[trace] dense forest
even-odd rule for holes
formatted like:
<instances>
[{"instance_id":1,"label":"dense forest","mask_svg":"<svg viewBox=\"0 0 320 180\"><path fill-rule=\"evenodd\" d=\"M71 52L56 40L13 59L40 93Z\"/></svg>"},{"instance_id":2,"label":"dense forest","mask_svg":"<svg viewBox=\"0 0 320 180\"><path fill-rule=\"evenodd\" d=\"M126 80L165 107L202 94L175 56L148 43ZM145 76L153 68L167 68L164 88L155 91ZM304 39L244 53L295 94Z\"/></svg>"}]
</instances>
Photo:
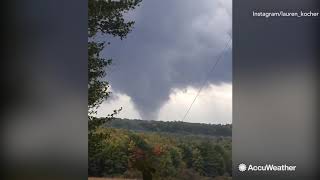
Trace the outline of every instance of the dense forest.
<instances>
[{"instance_id":1,"label":"dense forest","mask_svg":"<svg viewBox=\"0 0 320 180\"><path fill-rule=\"evenodd\" d=\"M196 180L222 179L226 179L230 178L232 174L231 149L231 125L215 125L180 122L172 122L150 121L119 119L115 119L105 124L106 126L97 129L97 134L106 138L97 146L89 146L90 159L89 160L89 176L95 176L132 178L151 179L191 180L198 179ZM222 135L224 131L216 131L220 129L225 129L227 135ZM188 128L189 132L185 132L184 128ZM211 129L213 133L207 133ZM180 126L180 128L175 127Z\"/></svg>"},{"instance_id":2,"label":"dense forest","mask_svg":"<svg viewBox=\"0 0 320 180\"><path fill-rule=\"evenodd\" d=\"M228 137L232 136L232 125L228 124L227 125L213 124L194 123L190 123L178 121L161 121L141 120L137 120L121 119L119 118L107 124L107 127L126 129L130 130L148 132L152 132L171 133L185 135L192 135L215 136L219 136Z\"/></svg>"}]
</instances>

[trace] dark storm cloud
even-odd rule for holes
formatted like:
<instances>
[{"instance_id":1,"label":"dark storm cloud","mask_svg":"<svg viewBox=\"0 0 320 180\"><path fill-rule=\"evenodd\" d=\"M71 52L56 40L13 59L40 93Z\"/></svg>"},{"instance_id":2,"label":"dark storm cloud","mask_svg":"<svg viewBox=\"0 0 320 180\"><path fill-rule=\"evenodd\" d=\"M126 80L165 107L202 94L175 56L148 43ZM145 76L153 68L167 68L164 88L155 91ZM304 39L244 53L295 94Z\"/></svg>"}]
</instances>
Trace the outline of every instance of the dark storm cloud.
<instances>
[{"instance_id":1,"label":"dark storm cloud","mask_svg":"<svg viewBox=\"0 0 320 180\"><path fill-rule=\"evenodd\" d=\"M107 57L112 57L114 60L113 68L109 74L108 78L114 91L127 94L132 100L143 119L155 119L161 106L168 100L170 92L174 88L182 89L190 86L199 87L207 75L212 66L230 38L231 30L231 0L202 0L198 1L192 0L163 0L159 1L153 0L144 0L141 6L128 15L130 19L134 19L136 21L134 30L128 36L126 40L111 40L111 46L105 49L104 54ZM215 71L211 73L209 78L208 83L218 84L222 82L231 82L231 49L229 48L218 65Z\"/></svg>"}]
</instances>

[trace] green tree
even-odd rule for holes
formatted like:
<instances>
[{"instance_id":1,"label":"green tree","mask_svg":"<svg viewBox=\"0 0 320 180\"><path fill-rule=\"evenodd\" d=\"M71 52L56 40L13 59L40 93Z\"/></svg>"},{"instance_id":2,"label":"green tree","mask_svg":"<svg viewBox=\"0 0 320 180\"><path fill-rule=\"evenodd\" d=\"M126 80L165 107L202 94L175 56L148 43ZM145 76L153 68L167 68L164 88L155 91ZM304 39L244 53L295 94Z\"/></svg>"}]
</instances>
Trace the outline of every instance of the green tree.
<instances>
[{"instance_id":1,"label":"green tree","mask_svg":"<svg viewBox=\"0 0 320 180\"><path fill-rule=\"evenodd\" d=\"M97 176L116 175L120 175L124 173L128 168L128 155L129 157L128 148L128 139L126 135L122 132L118 130L110 129L100 128L96 134L98 136L93 136L99 138L98 135L107 135L104 137L100 137L105 140L92 141L96 144L90 144L89 148L93 148L92 150L93 154L90 155L89 161L91 168L88 169L91 175ZM96 146L99 145L99 147Z\"/></svg>"},{"instance_id":2,"label":"green tree","mask_svg":"<svg viewBox=\"0 0 320 180\"><path fill-rule=\"evenodd\" d=\"M182 143L177 146L181 149L182 153L182 157L183 161L186 163L187 168L191 168L193 165L193 148L191 144L189 143Z\"/></svg>"},{"instance_id":3,"label":"green tree","mask_svg":"<svg viewBox=\"0 0 320 180\"><path fill-rule=\"evenodd\" d=\"M109 97L110 93L108 90L110 84L105 80L106 70L112 63L112 59L103 57L101 56L101 52L105 47L106 43L108 46L111 42L99 41L98 42L97 37L103 37L104 35L116 37L121 39L125 38L132 29L134 22L124 20L123 14L130 10L134 9L142 0L124 1L120 1L120 2L108 0L89 0L88 3L89 10L88 15L88 104L89 130L88 134L89 156L89 167L88 171L89 175L102 176L106 162L104 158L105 153L104 139L108 138L108 134L96 132L97 128L111 120L121 109L114 111L109 117L101 119L91 116L96 113L95 110L101 103Z\"/></svg>"},{"instance_id":4,"label":"green tree","mask_svg":"<svg viewBox=\"0 0 320 180\"><path fill-rule=\"evenodd\" d=\"M159 179L170 179L170 177L175 177L177 176L181 166L182 162L181 155L177 147L173 146L168 146L167 144L163 144L164 148L161 154L154 157L154 166L156 170L155 172L155 176Z\"/></svg>"},{"instance_id":5,"label":"green tree","mask_svg":"<svg viewBox=\"0 0 320 180\"><path fill-rule=\"evenodd\" d=\"M200 150L202 158L203 156L204 161L203 168L203 172L205 176L213 177L223 175L225 172L225 163L222 155L220 146L212 144L213 143L208 142L204 142L198 147Z\"/></svg>"},{"instance_id":6,"label":"green tree","mask_svg":"<svg viewBox=\"0 0 320 180\"><path fill-rule=\"evenodd\" d=\"M198 148L194 148L192 152L192 168L198 172L199 174L204 175L204 160L199 149Z\"/></svg>"},{"instance_id":7,"label":"green tree","mask_svg":"<svg viewBox=\"0 0 320 180\"><path fill-rule=\"evenodd\" d=\"M152 148L143 138L138 135L134 134L130 134L130 141L129 145L130 155L129 163L131 167L136 169L143 173L142 174L143 180L152 180L153 176L153 173L155 173L155 169L153 165L154 165L155 161L152 150Z\"/></svg>"}]
</instances>

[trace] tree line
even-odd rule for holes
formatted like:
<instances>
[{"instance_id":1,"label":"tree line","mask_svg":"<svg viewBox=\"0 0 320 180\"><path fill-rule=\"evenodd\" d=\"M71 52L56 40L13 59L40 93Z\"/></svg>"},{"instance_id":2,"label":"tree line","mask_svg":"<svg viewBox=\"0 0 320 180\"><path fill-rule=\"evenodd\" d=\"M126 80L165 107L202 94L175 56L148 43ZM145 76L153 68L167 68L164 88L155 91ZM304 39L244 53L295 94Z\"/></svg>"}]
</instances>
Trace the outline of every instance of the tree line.
<instances>
[{"instance_id":1,"label":"tree line","mask_svg":"<svg viewBox=\"0 0 320 180\"><path fill-rule=\"evenodd\" d=\"M211 136L215 136L232 137L232 125L230 124L223 125L219 124L214 124L194 123L190 123L179 121L161 121L141 120L137 120L123 119L117 118L116 120L111 122L107 124L107 127L119 128L137 131L158 132L171 133L186 135L198 135Z\"/></svg>"}]
</instances>

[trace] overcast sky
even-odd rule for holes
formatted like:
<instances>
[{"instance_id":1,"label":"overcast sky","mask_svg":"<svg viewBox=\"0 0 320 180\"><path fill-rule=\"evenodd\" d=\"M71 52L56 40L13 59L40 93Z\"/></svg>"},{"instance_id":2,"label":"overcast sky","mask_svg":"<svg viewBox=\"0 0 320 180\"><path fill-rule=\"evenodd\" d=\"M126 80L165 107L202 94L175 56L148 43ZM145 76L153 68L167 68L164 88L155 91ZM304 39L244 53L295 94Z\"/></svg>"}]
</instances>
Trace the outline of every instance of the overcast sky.
<instances>
[{"instance_id":1,"label":"overcast sky","mask_svg":"<svg viewBox=\"0 0 320 180\"><path fill-rule=\"evenodd\" d=\"M124 108L118 117L134 119L160 120L169 121L182 119L204 81L207 79L204 87L185 120L189 122L218 123L232 123L232 86L231 82L232 72L232 64L231 47L225 48L231 36L232 0L143 0L141 6L128 14L128 18L135 20L134 29L125 40L112 39L110 46L103 51L103 56L113 58L113 67L107 71L107 78L110 82L112 87L112 98L102 104L98 111L98 116L105 116L111 113L113 109ZM209 73L217 58L222 53L222 58L214 71Z\"/></svg>"}]
</instances>

